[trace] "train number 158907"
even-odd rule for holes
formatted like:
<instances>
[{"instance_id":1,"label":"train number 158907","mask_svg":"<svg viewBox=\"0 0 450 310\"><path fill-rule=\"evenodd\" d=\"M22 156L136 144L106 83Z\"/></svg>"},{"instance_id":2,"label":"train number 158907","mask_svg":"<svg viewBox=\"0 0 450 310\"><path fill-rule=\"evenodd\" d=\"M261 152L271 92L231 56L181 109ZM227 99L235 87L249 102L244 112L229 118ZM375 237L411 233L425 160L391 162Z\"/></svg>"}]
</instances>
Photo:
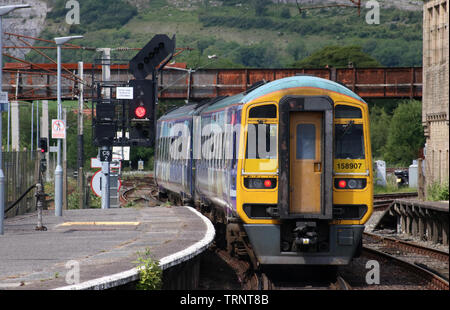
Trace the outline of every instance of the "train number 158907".
<instances>
[{"instance_id":1,"label":"train number 158907","mask_svg":"<svg viewBox=\"0 0 450 310\"><path fill-rule=\"evenodd\" d=\"M362 163L337 163L338 170L339 169L360 169L362 165Z\"/></svg>"}]
</instances>

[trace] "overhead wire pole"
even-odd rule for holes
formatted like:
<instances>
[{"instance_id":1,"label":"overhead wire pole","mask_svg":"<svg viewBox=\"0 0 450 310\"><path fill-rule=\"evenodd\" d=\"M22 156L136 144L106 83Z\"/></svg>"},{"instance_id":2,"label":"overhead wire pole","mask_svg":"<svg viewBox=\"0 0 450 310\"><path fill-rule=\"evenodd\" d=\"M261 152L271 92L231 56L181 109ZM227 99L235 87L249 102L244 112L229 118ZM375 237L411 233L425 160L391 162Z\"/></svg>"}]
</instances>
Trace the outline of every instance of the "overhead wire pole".
<instances>
[{"instance_id":1,"label":"overhead wire pole","mask_svg":"<svg viewBox=\"0 0 450 310\"><path fill-rule=\"evenodd\" d=\"M63 170L61 164L61 139L57 139L57 165L55 171L55 216L62 216L63 192ZM57 102L58 106L57 111L57 116L58 120L61 120L62 114L61 91L61 45L67 42L72 39L76 39L83 38L83 36L70 36L68 37L59 37L55 38L55 42L57 46Z\"/></svg>"},{"instance_id":2,"label":"overhead wire pole","mask_svg":"<svg viewBox=\"0 0 450 310\"><path fill-rule=\"evenodd\" d=\"M81 81L79 84L78 112L78 137L77 141L78 147L78 156L77 160L78 166L78 173L77 178L78 182L79 204L79 208L82 209L85 207L84 204L85 199L84 194L84 173L83 169L84 163L84 157L83 124L83 114L84 106L83 108L84 98L84 86L83 82L84 76L84 62L78 62L78 73Z\"/></svg>"}]
</instances>

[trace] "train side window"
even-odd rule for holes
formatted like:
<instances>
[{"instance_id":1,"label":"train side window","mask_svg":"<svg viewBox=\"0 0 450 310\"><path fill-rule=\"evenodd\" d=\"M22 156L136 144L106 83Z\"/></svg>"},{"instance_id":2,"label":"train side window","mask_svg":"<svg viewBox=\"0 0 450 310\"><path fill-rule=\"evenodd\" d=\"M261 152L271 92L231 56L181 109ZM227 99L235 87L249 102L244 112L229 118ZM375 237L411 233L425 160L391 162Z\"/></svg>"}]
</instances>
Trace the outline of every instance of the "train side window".
<instances>
[{"instance_id":1,"label":"train side window","mask_svg":"<svg viewBox=\"0 0 450 310\"><path fill-rule=\"evenodd\" d=\"M249 118L276 118L277 116L277 110L276 105L272 104L267 104L269 105L262 105L251 108L249 112Z\"/></svg>"},{"instance_id":2,"label":"train side window","mask_svg":"<svg viewBox=\"0 0 450 310\"><path fill-rule=\"evenodd\" d=\"M362 113L361 109L356 107L344 105L337 105L335 108L335 118L351 118L353 119L362 118Z\"/></svg>"}]
</instances>

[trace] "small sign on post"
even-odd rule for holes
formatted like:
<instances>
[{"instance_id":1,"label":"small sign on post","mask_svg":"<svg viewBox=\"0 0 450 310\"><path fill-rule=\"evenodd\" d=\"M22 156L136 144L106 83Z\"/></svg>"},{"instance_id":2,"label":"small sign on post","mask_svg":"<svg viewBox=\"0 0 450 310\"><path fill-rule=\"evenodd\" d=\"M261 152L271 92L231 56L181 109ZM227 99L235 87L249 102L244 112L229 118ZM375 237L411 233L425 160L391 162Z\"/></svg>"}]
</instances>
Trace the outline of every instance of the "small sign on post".
<instances>
[{"instance_id":1,"label":"small sign on post","mask_svg":"<svg viewBox=\"0 0 450 310\"><path fill-rule=\"evenodd\" d=\"M66 128L65 121L63 120L54 119L53 121L52 119L52 139L65 139L66 137Z\"/></svg>"},{"instance_id":2,"label":"small sign on post","mask_svg":"<svg viewBox=\"0 0 450 310\"><path fill-rule=\"evenodd\" d=\"M103 162L111 162L112 160L112 150L100 150L100 161Z\"/></svg>"},{"instance_id":3,"label":"small sign on post","mask_svg":"<svg viewBox=\"0 0 450 310\"><path fill-rule=\"evenodd\" d=\"M9 104L8 97L8 93L6 92L0 92L0 112L4 112L8 111L8 102Z\"/></svg>"},{"instance_id":4,"label":"small sign on post","mask_svg":"<svg viewBox=\"0 0 450 310\"><path fill-rule=\"evenodd\" d=\"M116 99L134 99L133 96L133 87L116 87Z\"/></svg>"}]
</instances>

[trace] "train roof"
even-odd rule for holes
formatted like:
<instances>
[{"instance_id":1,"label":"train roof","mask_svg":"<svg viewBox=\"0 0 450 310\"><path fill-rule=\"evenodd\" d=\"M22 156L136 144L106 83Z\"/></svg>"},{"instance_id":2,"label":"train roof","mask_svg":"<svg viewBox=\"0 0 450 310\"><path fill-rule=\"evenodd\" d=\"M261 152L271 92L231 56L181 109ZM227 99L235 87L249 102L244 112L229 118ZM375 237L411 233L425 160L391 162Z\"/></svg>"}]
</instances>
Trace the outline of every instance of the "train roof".
<instances>
[{"instance_id":1,"label":"train roof","mask_svg":"<svg viewBox=\"0 0 450 310\"><path fill-rule=\"evenodd\" d=\"M191 116L201 109L205 113L212 112L235 104L244 103L244 104L270 93L285 89L302 87L317 88L323 89L343 94L365 103L365 101L351 90L340 84L326 79L312 76L294 76L273 81L260 86L251 91L242 93L232 96L226 97L220 100L212 100L213 104L199 104L195 103L182 106L171 111L160 118L162 120L183 118Z\"/></svg>"},{"instance_id":2,"label":"train roof","mask_svg":"<svg viewBox=\"0 0 450 310\"><path fill-rule=\"evenodd\" d=\"M241 103L242 102L242 98L244 98L245 94L246 93L241 93L236 95L227 97L208 106L204 111L205 112L209 112L221 109L222 108L235 104Z\"/></svg>"},{"instance_id":3,"label":"train roof","mask_svg":"<svg viewBox=\"0 0 450 310\"><path fill-rule=\"evenodd\" d=\"M351 90L340 84L329 80L317 77L311 76L295 76L291 77L284 78L270 82L259 87L247 94L241 101L243 103L247 103L260 97L268 94L274 92L285 89L302 87L319 88L343 94L365 103L365 101Z\"/></svg>"},{"instance_id":4,"label":"train roof","mask_svg":"<svg viewBox=\"0 0 450 310\"><path fill-rule=\"evenodd\" d=\"M174 119L182 118L192 116L196 110L199 104L195 103L191 103L183 106L181 106L170 111L166 114L162 116L159 120Z\"/></svg>"}]
</instances>

